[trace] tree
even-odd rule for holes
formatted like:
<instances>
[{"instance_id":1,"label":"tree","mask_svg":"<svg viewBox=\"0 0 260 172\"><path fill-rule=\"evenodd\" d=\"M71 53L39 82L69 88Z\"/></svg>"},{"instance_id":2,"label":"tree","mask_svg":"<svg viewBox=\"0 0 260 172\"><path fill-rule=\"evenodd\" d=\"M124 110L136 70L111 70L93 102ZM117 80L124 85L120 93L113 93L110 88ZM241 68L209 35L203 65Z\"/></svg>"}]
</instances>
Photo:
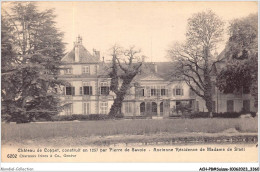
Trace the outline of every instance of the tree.
<instances>
[{"instance_id":1,"label":"tree","mask_svg":"<svg viewBox=\"0 0 260 172\"><path fill-rule=\"evenodd\" d=\"M229 29L229 39L227 43L225 52L224 56L225 56L227 60L227 64L225 68L223 68L217 78L217 85L220 90L226 92L231 92L235 90L238 91L244 88L249 88L250 91L255 100L255 107L257 107L258 86L257 81L258 76L257 72L258 66L258 18L257 14L250 15L245 18L233 20L230 24Z\"/></svg>"},{"instance_id":2,"label":"tree","mask_svg":"<svg viewBox=\"0 0 260 172\"><path fill-rule=\"evenodd\" d=\"M188 26L186 34L186 39L185 43L181 44L175 44L175 46L168 51L170 57L173 59L175 67L175 76L180 78L185 81L192 91L205 100L208 111L211 118L212 116L212 78L211 73L216 64L224 59L217 59L212 55L217 45L222 39L224 23L216 14L211 11L207 11L194 14L191 18L188 19Z\"/></svg>"},{"instance_id":3,"label":"tree","mask_svg":"<svg viewBox=\"0 0 260 172\"><path fill-rule=\"evenodd\" d=\"M111 79L111 84L110 89L116 94L116 98L115 98L110 110L109 115L111 117L117 117L121 112L122 103L127 93L127 90L131 88L131 83L135 76L137 75L142 64L141 62L134 62L138 59L137 54L140 53L140 50L135 50L134 46L129 49L123 50L122 48L116 45L112 48L112 69L109 75L110 75ZM122 61L124 61L124 64L122 64Z\"/></svg>"},{"instance_id":4,"label":"tree","mask_svg":"<svg viewBox=\"0 0 260 172\"><path fill-rule=\"evenodd\" d=\"M1 74L2 78L2 87L1 91L2 95L2 114L8 114L12 120L17 120L25 122L31 121L34 118L43 117L47 118L58 113L59 100L57 92L57 87L64 83L58 79L60 60L63 55L64 49L65 47L62 41L63 34L56 29L54 21L55 17L53 9L40 12L37 8L36 3L32 2L21 2L13 4L9 11L3 10L2 17L2 32L1 46L2 54Z\"/></svg>"}]
</instances>

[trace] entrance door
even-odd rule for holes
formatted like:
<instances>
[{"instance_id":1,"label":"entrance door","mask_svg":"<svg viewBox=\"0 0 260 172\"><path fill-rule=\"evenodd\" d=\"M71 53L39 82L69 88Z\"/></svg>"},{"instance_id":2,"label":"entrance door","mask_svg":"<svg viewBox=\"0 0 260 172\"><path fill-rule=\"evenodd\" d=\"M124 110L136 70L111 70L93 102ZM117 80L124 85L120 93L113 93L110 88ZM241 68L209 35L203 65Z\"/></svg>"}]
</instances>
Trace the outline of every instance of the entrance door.
<instances>
[{"instance_id":1,"label":"entrance door","mask_svg":"<svg viewBox=\"0 0 260 172\"><path fill-rule=\"evenodd\" d=\"M163 106L163 102L161 102L160 105L160 116L163 116L163 110L164 112Z\"/></svg>"},{"instance_id":2,"label":"entrance door","mask_svg":"<svg viewBox=\"0 0 260 172\"><path fill-rule=\"evenodd\" d=\"M157 104L154 102L152 102L152 116L157 116Z\"/></svg>"}]
</instances>

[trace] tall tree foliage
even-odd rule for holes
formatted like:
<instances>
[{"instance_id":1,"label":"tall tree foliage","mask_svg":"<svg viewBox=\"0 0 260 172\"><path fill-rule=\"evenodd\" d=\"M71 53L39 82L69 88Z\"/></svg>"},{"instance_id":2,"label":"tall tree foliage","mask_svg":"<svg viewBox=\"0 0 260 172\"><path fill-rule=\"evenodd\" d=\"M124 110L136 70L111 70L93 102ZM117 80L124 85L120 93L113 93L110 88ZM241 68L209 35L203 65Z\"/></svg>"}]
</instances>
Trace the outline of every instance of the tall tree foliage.
<instances>
[{"instance_id":1,"label":"tall tree foliage","mask_svg":"<svg viewBox=\"0 0 260 172\"><path fill-rule=\"evenodd\" d=\"M116 98L115 98L110 110L109 115L109 116L113 117L117 117L121 112L122 103L127 93L127 90L131 88L131 83L134 78L138 73L142 64L142 62L136 62L138 58L138 54L140 53L140 50L136 50L133 46L128 49L124 50L120 47L115 45L112 49L112 69L109 75L110 75L111 79L111 84L110 89L116 94Z\"/></svg>"},{"instance_id":2,"label":"tall tree foliage","mask_svg":"<svg viewBox=\"0 0 260 172\"><path fill-rule=\"evenodd\" d=\"M226 50L224 55L227 59L227 65L220 73L217 78L217 85L219 89L225 92L231 92L235 90L239 91L243 88L249 88L251 93L254 97L255 101L255 105L257 108L257 94L258 86L257 82L258 72L257 73L258 65L258 18L257 13L241 19L237 19L231 22L229 28L229 39L226 46Z\"/></svg>"},{"instance_id":3,"label":"tall tree foliage","mask_svg":"<svg viewBox=\"0 0 260 172\"><path fill-rule=\"evenodd\" d=\"M9 11L3 10L2 17L2 37L1 41L2 57L1 71L2 79L2 114L8 114L13 120L26 121L30 121L34 118L43 117L50 117L50 116L58 113L59 100L57 93L57 87L63 82L56 79L59 71L60 60L63 55L64 49L64 44L62 41L63 34L57 30L54 19L55 17L53 9L43 11L39 11L35 2L20 2L18 3L14 3Z\"/></svg>"},{"instance_id":4,"label":"tall tree foliage","mask_svg":"<svg viewBox=\"0 0 260 172\"><path fill-rule=\"evenodd\" d=\"M222 39L223 32L224 28L224 23L216 14L211 11L206 11L194 14L191 18L188 19L188 25L186 35L186 39L185 43L181 44L175 44L173 48L168 51L169 55L173 60L175 64L175 76L183 79L196 94L205 100L208 111L210 116L212 116L212 78L211 73L216 63L223 59L218 59L212 56L217 45Z\"/></svg>"}]
</instances>

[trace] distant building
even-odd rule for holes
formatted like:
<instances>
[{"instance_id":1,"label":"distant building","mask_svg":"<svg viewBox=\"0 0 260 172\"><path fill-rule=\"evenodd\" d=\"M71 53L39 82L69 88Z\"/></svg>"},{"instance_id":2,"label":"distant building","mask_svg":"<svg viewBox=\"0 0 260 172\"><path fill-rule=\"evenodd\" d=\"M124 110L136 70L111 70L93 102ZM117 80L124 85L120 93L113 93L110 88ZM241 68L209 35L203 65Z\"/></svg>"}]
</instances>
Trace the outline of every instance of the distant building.
<instances>
[{"instance_id":1,"label":"distant building","mask_svg":"<svg viewBox=\"0 0 260 172\"><path fill-rule=\"evenodd\" d=\"M97 114L108 114L109 111L115 97L115 94L109 89L111 79L107 77L108 70L110 64L100 59L100 52L95 50L95 48L91 54L82 44L82 38L79 36L74 44L74 48L61 59L63 69L60 73L60 77L70 83L72 86L63 87L61 98L64 104L68 104L67 108L60 115L84 114L82 115ZM185 82L178 80L170 81L167 76L167 74L171 67L170 63L166 62L158 62L152 63L144 62L142 66L141 71L133 80L132 85L125 98L123 104L121 111L125 116L161 116L182 115L180 107L184 107L192 111L207 111L204 100L194 94ZM248 90L234 94L222 94L213 84L213 112L227 112L240 111L243 107L248 111L256 111L253 100L249 94ZM215 74L218 72L216 67Z\"/></svg>"}]
</instances>

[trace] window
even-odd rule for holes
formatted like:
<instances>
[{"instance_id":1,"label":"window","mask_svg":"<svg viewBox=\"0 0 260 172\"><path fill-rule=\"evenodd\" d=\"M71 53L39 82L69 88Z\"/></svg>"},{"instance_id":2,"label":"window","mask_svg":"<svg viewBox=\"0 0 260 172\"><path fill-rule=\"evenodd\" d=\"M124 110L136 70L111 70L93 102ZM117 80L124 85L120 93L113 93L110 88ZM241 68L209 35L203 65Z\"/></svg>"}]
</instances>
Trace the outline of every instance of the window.
<instances>
[{"instance_id":1,"label":"window","mask_svg":"<svg viewBox=\"0 0 260 172\"><path fill-rule=\"evenodd\" d=\"M144 115L145 111L145 102L142 102L140 105L140 114L143 115Z\"/></svg>"},{"instance_id":2,"label":"window","mask_svg":"<svg viewBox=\"0 0 260 172\"><path fill-rule=\"evenodd\" d=\"M140 92L140 94L138 94L142 97L144 97L144 89L141 89Z\"/></svg>"},{"instance_id":3,"label":"window","mask_svg":"<svg viewBox=\"0 0 260 172\"><path fill-rule=\"evenodd\" d=\"M109 95L109 88L107 82L103 82L99 83L101 84L100 90L100 94L103 95Z\"/></svg>"},{"instance_id":4,"label":"window","mask_svg":"<svg viewBox=\"0 0 260 172\"><path fill-rule=\"evenodd\" d=\"M90 69L89 66L83 66L83 74L89 74L90 73Z\"/></svg>"},{"instance_id":5,"label":"window","mask_svg":"<svg viewBox=\"0 0 260 172\"><path fill-rule=\"evenodd\" d=\"M102 86L101 89L101 95L108 95L109 93L109 87L107 86Z\"/></svg>"},{"instance_id":6,"label":"window","mask_svg":"<svg viewBox=\"0 0 260 172\"><path fill-rule=\"evenodd\" d=\"M246 112L250 112L250 100L243 100L243 110Z\"/></svg>"},{"instance_id":7,"label":"window","mask_svg":"<svg viewBox=\"0 0 260 172\"><path fill-rule=\"evenodd\" d=\"M227 112L234 112L234 101L232 100L227 100Z\"/></svg>"},{"instance_id":8,"label":"window","mask_svg":"<svg viewBox=\"0 0 260 172\"><path fill-rule=\"evenodd\" d=\"M92 95L92 87L90 86L85 86L83 87L84 95Z\"/></svg>"},{"instance_id":9,"label":"window","mask_svg":"<svg viewBox=\"0 0 260 172\"><path fill-rule=\"evenodd\" d=\"M69 104L69 105L65 107L65 115L72 115L73 109L73 108L72 104Z\"/></svg>"},{"instance_id":10,"label":"window","mask_svg":"<svg viewBox=\"0 0 260 172\"><path fill-rule=\"evenodd\" d=\"M68 68L64 70L64 73L67 74L72 74L72 68Z\"/></svg>"},{"instance_id":11,"label":"window","mask_svg":"<svg viewBox=\"0 0 260 172\"><path fill-rule=\"evenodd\" d=\"M166 89L161 89L161 95L164 96L166 95Z\"/></svg>"},{"instance_id":12,"label":"window","mask_svg":"<svg viewBox=\"0 0 260 172\"><path fill-rule=\"evenodd\" d=\"M152 88L151 91L151 96L156 96L156 89Z\"/></svg>"},{"instance_id":13,"label":"window","mask_svg":"<svg viewBox=\"0 0 260 172\"><path fill-rule=\"evenodd\" d=\"M90 103L83 103L83 114L85 115L89 115L90 113Z\"/></svg>"},{"instance_id":14,"label":"window","mask_svg":"<svg viewBox=\"0 0 260 172\"><path fill-rule=\"evenodd\" d=\"M75 95L75 87L66 87L66 93L64 94L69 95Z\"/></svg>"},{"instance_id":15,"label":"window","mask_svg":"<svg viewBox=\"0 0 260 172\"><path fill-rule=\"evenodd\" d=\"M152 111L153 113L157 113L157 104L154 102L152 102Z\"/></svg>"},{"instance_id":16,"label":"window","mask_svg":"<svg viewBox=\"0 0 260 172\"><path fill-rule=\"evenodd\" d=\"M80 95L82 95L82 87L80 87Z\"/></svg>"},{"instance_id":17,"label":"window","mask_svg":"<svg viewBox=\"0 0 260 172\"><path fill-rule=\"evenodd\" d=\"M163 102L161 102L160 105L160 111L162 115L163 112Z\"/></svg>"},{"instance_id":18,"label":"window","mask_svg":"<svg viewBox=\"0 0 260 172\"><path fill-rule=\"evenodd\" d=\"M107 102L101 102L100 105L100 113L103 114L107 114L108 104Z\"/></svg>"},{"instance_id":19,"label":"window","mask_svg":"<svg viewBox=\"0 0 260 172\"><path fill-rule=\"evenodd\" d=\"M183 95L183 89L179 88L175 88L177 89L173 89L173 95L179 95L177 96Z\"/></svg>"},{"instance_id":20,"label":"window","mask_svg":"<svg viewBox=\"0 0 260 172\"><path fill-rule=\"evenodd\" d=\"M125 113L132 113L132 107L130 102L127 102L123 105L125 105Z\"/></svg>"},{"instance_id":21,"label":"window","mask_svg":"<svg viewBox=\"0 0 260 172\"><path fill-rule=\"evenodd\" d=\"M176 95L181 95L181 89L176 89Z\"/></svg>"}]
</instances>

